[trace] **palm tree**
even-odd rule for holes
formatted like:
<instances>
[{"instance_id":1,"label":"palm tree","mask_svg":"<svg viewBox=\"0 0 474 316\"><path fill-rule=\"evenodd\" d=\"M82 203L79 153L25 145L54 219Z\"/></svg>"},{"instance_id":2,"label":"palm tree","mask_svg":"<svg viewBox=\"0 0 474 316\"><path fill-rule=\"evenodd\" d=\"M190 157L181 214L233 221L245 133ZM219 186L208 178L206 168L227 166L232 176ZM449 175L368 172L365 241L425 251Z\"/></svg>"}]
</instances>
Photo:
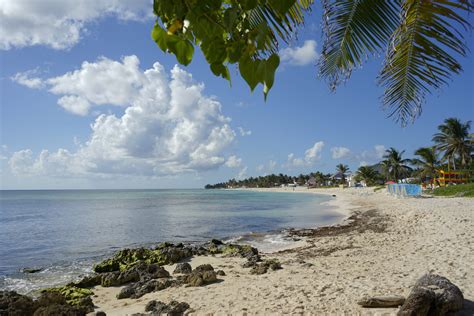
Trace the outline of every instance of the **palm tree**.
<instances>
[{"instance_id":1,"label":"palm tree","mask_svg":"<svg viewBox=\"0 0 474 316\"><path fill-rule=\"evenodd\" d=\"M356 173L356 177L360 180L363 180L368 186L372 185L377 181L378 175L378 174L372 167L368 166L360 166Z\"/></svg>"},{"instance_id":2,"label":"palm tree","mask_svg":"<svg viewBox=\"0 0 474 316\"><path fill-rule=\"evenodd\" d=\"M470 161L474 142L469 133L471 124L471 120L463 123L457 118L448 118L440 125L438 127L439 132L433 136L433 140L436 144L436 146L440 151L444 152L443 158L447 160L448 164L448 169L451 165L456 170L456 159L459 159L461 167L466 167Z\"/></svg>"},{"instance_id":3,"label":"palm tree","mask_svg":"<svg viewBox=\"0 0 474 316\"><path fill-rule=\"evenodd\" d=\"M344 185L346 179L345 178L345 173L349 171L349 167L346 165L342 164L338 164L336 167L336 172L341 174L341 181Z\"/></svg>"},{"instance_id":4,"label":"palm tree","mask_svg":"<svg viewBox=\"0 0 474 316\"><path fill-rule=\"evenodd\" d=\"M439 159L438 154L435 147L423 147L415 150L415 155L419 157L412 159L411 163L415 166L419 168L419 175L422 177L428 177L434 179L437 173L437 169L438 169L441 163Z\"/></svg>"},{"instance_id":5,"label":"palm tree","mask_svg":"<svg viewBox=\"0 0 474 316\"><path fill-rule=\"evenodd\" d=\"M408 174L411 169L407 164L410 162L410 159L403 159L404 150L400 152L395 149L396 148L391 147L390 149L387 149L385 155L383 156L385 165L387 169L389 175L393 180L397 181Z\"/></svg>"},{"instance_id":6,"label":"palm tree","mask_svg":"<svg viewBox=\"0 0 474 316\"><path fill-rule=\"evenodd\" d=\"M464 36L471 26L467 17L473 10L472 0L429 0L322 0L322 17L324 43L319 61L320 76L327 80L332 89L349 78L353 70L359 68L368 58L386 54L378 83L385 87L383 103L389 114L404 124L420 115L425 95L443 87L452 76L463 71L458 58L466 56L468 49ZM152 34L153 39L162 50L174 54L179 62L186 65L192 61L195 46L201 49L214 74L230 80L229 65L238 64L240 74L252 90L261 83L265 97L273 85L275 72L279 64L279 44L292 42L299 26L303 25L306 14L314 6L314 0L281 0L229 1L225 0L207 1L178 1L154 0L153 10L157 18Z\"/></svg>"}]
</instances>

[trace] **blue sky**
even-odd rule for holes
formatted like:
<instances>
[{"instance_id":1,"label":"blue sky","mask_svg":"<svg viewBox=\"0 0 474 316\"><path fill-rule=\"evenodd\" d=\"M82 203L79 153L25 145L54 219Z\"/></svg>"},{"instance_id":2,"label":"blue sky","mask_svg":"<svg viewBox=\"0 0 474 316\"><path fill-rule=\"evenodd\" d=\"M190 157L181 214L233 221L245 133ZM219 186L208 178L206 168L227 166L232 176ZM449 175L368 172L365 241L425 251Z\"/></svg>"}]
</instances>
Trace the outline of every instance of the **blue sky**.
<instances>
[{"instance_id":1,"label":"blue sky","mask_svg":"<svg viewBox=\"0 0 474 316\"><path fill-rule=\"evenodd\" d=\"M296 41L282 55L285 60L278 71L275 84L265 103L259 86L252 94L235 69L231 69L232 87L224 80L213 76L198 49L192 63L187 67L175 68L175 58L162 52L149 37L154 18L149 17L147 1L129 1L99 0L94 8L82 7L69 18L71 3L52 0L42 6L41 1L31 8L33 12L26 24L21 12L22 1L1 3L8 22L0 22L0 48L1 116L0 153L1 189L82 188L141 188L198 187L230 178L278 173L298 174L319 170L332 173L337 163L346 163L355 171L360 165L376 163L385 148L393 147L405 150L408 158L418 148L429 144L436 127L447 117L457 117L463 120L474 120L473 65L472 57L462 60L465 71L441 91L429 96L420 118L403 129L380 108L380 98L384 90L375 84L382 59L372 60L354 73L349 81L332 94L325 82L317 78L317 56L322 46L318 14L311 15ZM15 23L34 27L7 30ZM44 9L52 16L44 18Z\"/></svg>"}]
</instances>

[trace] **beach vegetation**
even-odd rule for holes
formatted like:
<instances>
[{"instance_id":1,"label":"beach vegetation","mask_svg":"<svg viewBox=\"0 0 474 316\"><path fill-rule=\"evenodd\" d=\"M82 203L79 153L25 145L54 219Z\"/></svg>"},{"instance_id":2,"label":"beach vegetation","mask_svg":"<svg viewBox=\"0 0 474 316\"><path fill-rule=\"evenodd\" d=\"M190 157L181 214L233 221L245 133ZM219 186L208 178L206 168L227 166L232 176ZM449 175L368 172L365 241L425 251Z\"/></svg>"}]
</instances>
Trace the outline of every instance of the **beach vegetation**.
<instances>
[{"instance_id":1,"label":"beach vegetation","mask_svg":"<svg viewBox=\"0 0 474 316\"><path fill-rule=\"evenodd\" d=\"M319 61L319 75L328 82L330 89L334 91L338 85L350 78L353 71L361 66L369 59L385 55L379 77L378 84L384 87L383 104L389 115L404 125L420 116L427 94L440 89L454 76L463 71L459 58L467 55L468 47L463 34L471 28L467 15L473 11L472 0L445 1L437 0L429 1L407 0L400 1L384 0L323 0L322 5L322 25L324 43ZM158 47L165 52L173 54L179 63L187 65L192 61L196 47L201 50L213 74L232 82L229 67L235 65L252 92L258 85L263 85L263 93L265 100L274 83L276 71L280 64L279 52L282 44L290 44L314 6L314 0L247 0L243 1L215 0L210 1L182 0L174 1L154 0L153 11L157 18L151 34Z\"/></svg>"},{"instance_id":2,"label":"beach vegetation","mask_svg":"<svg viewBox=\"0 0 474 316\"><path fill-rule=\"evenodd\" d=\"M400 151L392 147L385 151L383 163L387 177L391 180L397 181L410 175L412 169L409 165L410 159L403 158L404 150Z\"/></svg>"},{"instance_id":3,"label":"beach vegetation","mask_svg":"<svg viewBox=\"0 0 474 316\"><path fill-rule=\"evenodd\" d=\"M373 167L369 166L363 166L359 167L356 173L356 181L364 181L367 186L372 186L376 184L380 181L381 175L378 173L376 171Z\"/></svg>"},{"instance_id":4,"label":"beach vegetation","mask_svg":"<svg viewBox=\"0 0 474 316\"><path fill-rule=\"evenodd\" d=\"M465 183L467 184L450 185L442 187L435 188L431 193L435 196L442 196L463 197L474 197L474 183Z\"/></svg>"},{"instance_id":5,"label":"beach vegetation","mask_svg":"<svg viewBox=\"0 0 474 316\"><path fill-rule=\"evenodd\" d=\"M471 121L463 122L456 118L449 118L444 121L444 123L438 126L438 132L433 136L433 140L437 149L443 153L443 158L447 163L449 168L456 170L457 167L466 168L470 163L472 159L474 147L474 139L470 133Z\"/></svg>"}]
</instances>

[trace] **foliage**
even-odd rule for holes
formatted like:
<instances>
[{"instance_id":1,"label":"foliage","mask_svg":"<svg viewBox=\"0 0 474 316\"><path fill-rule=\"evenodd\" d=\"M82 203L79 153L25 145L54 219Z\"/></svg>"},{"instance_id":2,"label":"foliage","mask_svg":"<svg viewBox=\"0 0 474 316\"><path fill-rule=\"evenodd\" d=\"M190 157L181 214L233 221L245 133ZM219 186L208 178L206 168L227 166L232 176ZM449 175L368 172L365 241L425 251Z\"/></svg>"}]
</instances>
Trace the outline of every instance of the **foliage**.
<instances>
[{"instance_id":1,"label":"foliage","mask_svg":"<svg viewBox=\"0 0 474 316\"><path fill-rule=\"evenodd\" d=\"M317 185L324 185L329 181L331 174L324 174L318 171L319 172L303 175L302 173L298 176L291 176L285 175L280 173L279 175L273 174L265 176L256 177L252 177L245 179L240 180L232 179L228 180L230 181L214 184L208 184L204 187L207 189L232 188L244 187L253 188L257 187L262 188L266 188L289 184L297 183L300 185L304 185L310 178L314 178Z\"/></svg>"},{"instance_id":2,"label":"foliage","mask_svg":"<svg viewBox=\"0 0 474 316\"><path fill-rule=\"evenodd\" d=\"M474 197L474 183L467 183L469 184L448 185L450 186L441 187L434 189L432 193L436 196L445 196Z\"/></svg>"},{"instance_id":3,"label":"foliage","mask_svg":"<svg viewBox=\"0 0 474 316\"><path fill-rule=\"evenodd\" d=\"M356 173L356 180L359 181L363 181L368 185L366 186L371 186L377 183L377 182L380 178L380 176L372 167L368 166L360 166Z\"/></svg>"},{"instance_id":4,"label":"foliage","mask_svg":"<svg viewBox=\"0 0 474 316\"><path fill-rule=\"evenodd\" d=\"M388 174L391 179L396 181L400 179L405 176L409 175L411 169L407 164L411 161L408 159L403 159L403 155L405 151L398 151L392 147L388 149L383 157L385 159L384 164L386 168Z\"/></svg>"},{"instance_id":5,"label":"foliage","mask_svg":"<svg viewBox=\"0 0 474 316\"><path fill-rule=\"evenodd\" d=\"M438 127L439 132L433 136L433 141L435 142L438 149L444 152L443 158L447 160L448 166L452 166L456 170L456 159L459 159L459 165L466 168L471 160L474 149L474 138L469 133L471 125L471 120L463 123L457 118L448 118L440 125Z\"/></svg>"},{"instance_id":6,"label":"foliage","mask_svg":"<svg viewBox=\"0 0 474 316\"><path fill-rule=\"evenodd\" d=\"M288 42L295 32L298 25L302 24L304 11L308 11L313 0L246 0L242 1L214 0L207 1L191 0L178 0L174 1L154 0L154 13L158 17L152 32L152 37L159 47L165 52L169 52L175 55L179 63L187 66L192 60L195 46L200 47L214 75L222 77L230 81L229 64L237 64L241 75L253 91L258 84L262 84L265 98L273 85L275 72L280 62L278 51L279 39Z\"/></svg>"},{"instance_id":7,"label":"foliage","mask_svg":"<svg viewBox=\"0 0 474 316\"><path fill-rule=\"evenodd\" d=\"M471 25L462 15L473 12L473 6L470 0L447 1L443 0L426 1L422 0L322 0L323 14L323 32L324 42L319 67L320 76L327 80L333 91L339 83L348 79L355 68L359 67L370 57L386 53L383 67L380 74L379 83L385 87L383 103L389 114L403 125L419 117L426 94L445 86L453 74L458 74L463 70L456 57L466 56L468 49L463 36L463 31L471 29ZM310 11L314 0L212 0L208 1L190 0L154 0L154 11L157 19L151 35L161 50L174 54L180 64L187 65L192 61L195 47L200 48L213 73L230 81L229 65L237 63L241 75L253 91L258 84L262 84L265 98L273 85L275 72L279 64L278 50L280 42L288 43L304 21L305 13Z\"/></svg>"},{"instance_id":8,"label":"foliage","mask_svg":"<svg viewBox=\"0 0 474 316\"><path fill-rule=\"evenodd\" d=\"M415 158L410 161L414 166L418 167L417 173L422 177L429 178L433 179L437 174L437 170L440 168L441 163L438 157L438 154L435 147L423 147L415 150L415 155L420 158Z\"/></svg>"}]
</instances>

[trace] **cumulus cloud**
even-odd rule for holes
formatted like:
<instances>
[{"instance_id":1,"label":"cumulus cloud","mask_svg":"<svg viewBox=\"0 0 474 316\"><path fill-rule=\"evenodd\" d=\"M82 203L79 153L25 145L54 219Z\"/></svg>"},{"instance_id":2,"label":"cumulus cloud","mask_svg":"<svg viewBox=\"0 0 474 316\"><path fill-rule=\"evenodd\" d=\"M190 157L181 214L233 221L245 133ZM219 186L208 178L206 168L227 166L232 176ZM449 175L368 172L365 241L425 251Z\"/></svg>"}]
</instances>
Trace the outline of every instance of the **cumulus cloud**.
<instances>
[{"instance_id":1,"label":"cumulus cloud","mask_svg":"<svg viewBox=\"0 0 474 316\"><path fill-rule=\"evenodd\" d=\"M260 172L265 172L265 174L270 173L274 171L277 165L277 162L273 160L269 160L268 163L264 164L261 164L256 167L256 171L262 173Z\"/></svg>"},{"instance_id":2,"label":"cumulus cloud","mask_svg":"<svg viewBox=\"0 0 474 316\"><path fill-rule=\"evenodd\" d=\"M226 166L230 168L237 168L241 166L242 160L243 159L236 157L238 156L233 155L229 157L225 163Z\"/></svg>"},{"instance_id":3,"label":"cumulus cloud","mask_svg":"<svg viewBox=\"0 0 474 316\"><path fill-rule=\"evenodd\" d=\"M97 117L91 126L92 131L89 139L74 152L61 149L55 152L42 151L37 157L29 150L18 151L11 156L9 163L12 171L17 174L49 174L53 171L65 175L110 174L126 174L150 176L168 175L177 173L206 170L216 168L226 163L234 165L239 164L239 157L227 158L225 153L237 135L229 125L230 119L221 113L221 103L203 94L204 85L194 82L190 74L176 66L171 71L170 78L159 63L155 63L152 68L134 73L137 80L117 78L118 84L124 91L119 92L112 81L109 85L101 86L103 95L99 97L99 92L93 89L85 88L82 84L84 68L94 69L96 78L110 78L110 69L102 67L104 62L112 68L129 66L133 69L138 69L138 57L128 56L120 63L104 59L90 64L79 71L49 80L48 84L54 83L50 89L53 94L59 91L67 94L61 105L75 110L79 114L84 110L76 98L95 104L110 102L120 105L130 102L122 116L103 114ZM114 97L113 92L122 94ZM75 87L73 81L78 81Z\"/></svg>"},{"instance_id":4,"label":"cumulus cloud","mask_svg":"<svg viewBox=\"0 0 474 316\"><path fill-rule=\"evenodd\" d=\"M241 136L249 136L253 133L252 132L251 130L246 130L242 127L238 127L238 129L240 133Z\"/></svg>"},{"instance_id":5,"label":"cumulus cloud","mask_svg":"<svg viewBox=\"0 0 474 316\"><path fill-rule=\"evenodd\" d=\"M11 80L27 87L32 89L36 89L43 88L44 84L42 79L33 76L37 75L38 71L36 70L28 70L30 71L22 72L18 73L11 77Z\"/></svg>"},{"instance_id":6,"label":"cumulus cloud","mask_svg":"<svg viewBox=\"0 0 474 316\"><path fill-rule=\"evenodd\" d=\"M21 47L37 45L44 45L56 49L67 49L77 44L87 29L87 25L96 20L104 17L111 16L121 20L130 20L141 21L150 19L152 15L152 0L77 0L73 1L65 0L2 0L0 4L0 49L6 50L16 47Z\"/></svg>"},{"instance_id":7,"label":"cumulus cloud","mask_svg":"<svg viewBox=\"0 0 474 316\"><path fill-rule=\"evenodd\" d=\"M51 93L61 96L57 103L68 112L79 115L87 115L92 106L109 105L126 106L133 102L138 96L140 92L149 81L146 75L139 67L139 58L133 55L124 57L121 61L115 61L102 57L96 62L83 62L80 69L60 76L44 79L32 77L32 72L17 73L12 79L18 83L31 88L47 88Z\"/></svg>"},{"instance_id":8,"label":"cumulus cloud","mask_svg":"<svg viewBox=\"0 0 474 316\"><path fill-rule=\"evenodd\" d=\"M351 154L351 152L349 148L343 147L333 147L332 149L331 147L332 158L335 159L340 159L349 157Z\"/></svg>"},{"instance_id":9,"label":"cumulus cloud","mask_svg":"<svg viewBox=\"0 0 474 316\"><path fill-rule=\"evenodd\" d=\"M285 48L279 52L280 56L282 62L292 65L299 66L304 66L315 62L319 57L319 55L316 50L317 46L316 41L312 40L306 40L302 46L298 47L289 47Z\"/></svg>"},{"instance_id":10,"label":"cumulus cloud","mask_svg":"<svg viewBox=\"0 0 474 316\"><path fill-rule=\"evenodd\" d=\"M246 166L242 168L239 172L236 178L239 180L242 180L246 178L247 177L247 173L248 167Z\"/></svg>"},{"instance_id":11,"label":"cumulus cloud","mask_svg":"<svg viewBox=\"0 0 474 316\"><path fill-rule=\"evenodd\" d=\"M306 150L303 158L296 157L294 153L290 153L287 158L287 162L285 166L289 168L294 167L310 166L312 165L321 159L321 154L324 147L324 141L318 141L310 148Z\"/></svg>"}]
</instances>

